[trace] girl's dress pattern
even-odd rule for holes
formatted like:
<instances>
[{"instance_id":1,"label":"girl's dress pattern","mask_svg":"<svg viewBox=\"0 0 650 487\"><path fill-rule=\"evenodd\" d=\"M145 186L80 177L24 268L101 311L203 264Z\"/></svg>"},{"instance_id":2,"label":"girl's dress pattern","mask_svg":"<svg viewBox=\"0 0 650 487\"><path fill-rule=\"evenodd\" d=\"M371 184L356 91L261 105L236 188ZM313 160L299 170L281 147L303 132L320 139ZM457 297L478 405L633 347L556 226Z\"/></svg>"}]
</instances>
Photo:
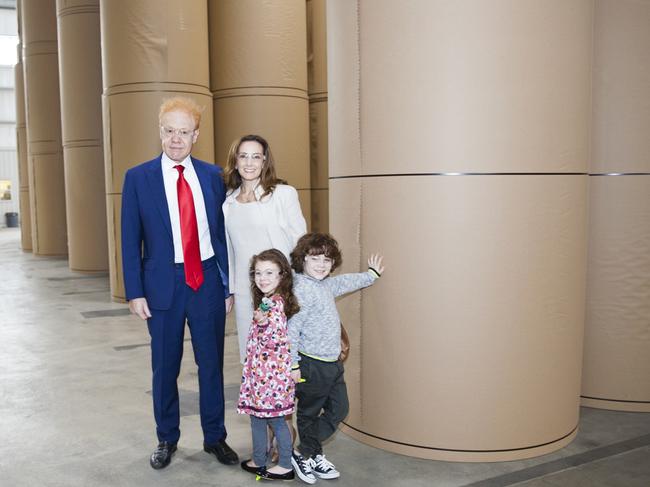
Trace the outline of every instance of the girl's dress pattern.
<instances>
[{"instance_id":1,"label":"girl's dress pattern","mask_svg":"<svg viewBox=\"0 0 650 487\"><path fill-rule=\"evenodd\" d=\"M246 357L243 369L237 412L263 418L282 416L290 414L294 411L295 386L290 374L291 370L291 360L287 330L287 320L284 310L284 299L278 295L274 295L270 298L271 304L263 319L259 322L253 319L249 332L246 351Z\"/></svg>"}]
</instances>

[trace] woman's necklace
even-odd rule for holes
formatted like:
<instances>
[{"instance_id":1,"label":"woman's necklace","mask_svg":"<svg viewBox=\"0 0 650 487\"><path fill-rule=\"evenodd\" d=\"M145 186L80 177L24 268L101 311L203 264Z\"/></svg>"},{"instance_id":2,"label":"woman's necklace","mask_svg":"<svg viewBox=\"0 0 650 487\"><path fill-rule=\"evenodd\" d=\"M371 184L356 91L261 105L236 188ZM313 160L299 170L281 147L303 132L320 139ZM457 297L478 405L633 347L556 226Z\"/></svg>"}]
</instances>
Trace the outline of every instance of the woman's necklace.
<instances>
[{"instance_id":1,"label":"woman's necklace","mask_svg":"<svg viewBox=\"0 0 650 487\"><path fill-rule=\"evenodd\" d=\"M257 186L257 182L254 186L244 189L244 185L240 186L240 192L236 199L241 203L248 203L256 201L255 188Z\"/></svg>"},{"instance_id":2,"label":"woman's necklace","mask_svg":"<svg viewBox=\"0 0 650 487\"><path fill-rule=\"evenodd\" d=\"M256 201L255 194L254 192L248 193L247 193L239 192L241 193L237 196L237 200L241 203L248 203Z\"/></svg>"}]
</instances>

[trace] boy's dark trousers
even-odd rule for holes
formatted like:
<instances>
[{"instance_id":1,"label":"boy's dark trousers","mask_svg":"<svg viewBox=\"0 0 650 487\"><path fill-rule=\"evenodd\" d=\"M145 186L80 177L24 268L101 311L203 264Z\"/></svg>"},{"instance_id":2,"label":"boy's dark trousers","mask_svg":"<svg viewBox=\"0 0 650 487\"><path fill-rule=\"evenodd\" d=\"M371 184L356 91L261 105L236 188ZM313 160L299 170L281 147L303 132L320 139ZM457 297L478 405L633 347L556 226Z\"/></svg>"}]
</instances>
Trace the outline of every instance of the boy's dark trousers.
<instances>
[{"instance_id":1,"label":"boy's dark trousers","mask_svg":"<svg viewBox=\"0 0 650 487\"><path fill-rule=\"evenodd\" d=\"M349 407L347 389L344 379L344 369L341 361L327 362L315 359L301 354L300 369L302 378L306 380L296 385L296 396L298 400L297 411L297 423L300 442L298 449L305 458L312 457L322 453L322 447L321 443L333 435L341 421L348 415Z\"/></svg>"}]
</instances>

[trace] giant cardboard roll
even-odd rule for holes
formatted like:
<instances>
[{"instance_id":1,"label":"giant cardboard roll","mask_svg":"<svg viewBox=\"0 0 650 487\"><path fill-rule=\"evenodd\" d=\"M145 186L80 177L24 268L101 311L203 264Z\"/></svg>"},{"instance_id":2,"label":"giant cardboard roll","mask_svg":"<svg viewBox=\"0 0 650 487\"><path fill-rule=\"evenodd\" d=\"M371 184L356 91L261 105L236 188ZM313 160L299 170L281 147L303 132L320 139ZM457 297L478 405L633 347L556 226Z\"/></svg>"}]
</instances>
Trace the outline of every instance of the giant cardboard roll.
<instances>
[{"instance_id":1,"label":"giant cardboard roll","mask_svg":"<svg viewBox=\"0 0 650 487\"><path fill-rule=\"evenodd\" d=\"M19 42L17 48L17 63L14 68L15 82L16 124L16 135L18 159L19 179L19 204L21 220L21 248L25 251L32 252L31 217L31 212L29 196L29 178L27 148L27 137L26 132L24 76L22 58L23 53L22 51L21 0L16 2L19 37Z\"/></svg>"},{"instance_id":2,"label":"giant cardboard roll","mask_svg":"<svg viewBox=\"0 0 650 487\"><path fill-rule=\"evenodd\" d=\"M378 250L386 256L387 271L373 287L341 300L342 317L354 345L346 367L352 410L342 430L366 443L398 453L433 459L461 461L503 461L542 455L567 445L577 434L585 297L587 201L590 107L589 100L592 2L532 2L416 1L405 5L387 0L327 1L330 183L330 230L342 243L345 271L363 270L369 254Z\"/></svg>"},{"instance_id":3,"label":"giant cardboard roll","mask_svg":"<svg viewBox=\"0 0 650 487\"><path fill-rule=\"evenodd\" d=\"M120 242L119 238L121 193L124 174L128 168L157 156L161 151L158 121L158 110L163 99L178 95L191 97L205 108L201 121L199 138L192 154L201 160L214 161L213 124L211 96L209 89L207 4L199 0L169 0L162 9L158 0L100 0L102 35L104 146L106 178L111 292L114 300L123 300L125 295L122 277Z\"/></svg>"},{"instance_id":4,"label":"giant cardboard roll","mask_svg":"<svg viewBox=\"0 0 650 487\"><path fill-rule=\"evenodd\" d=\"M256 0L210 0L210 49L211 89L213 94L215 119L215 150L217 162L224 165L231 142L244 134L259 134L268 140L277 163L277 174L298 190L303 214L309 224L311 211L311 191L309 157L309 111L307 85L306 24L305 2L301 0L282 0L271 2L260 2Z\"/></svg>"},{"instance_id":5,"label":"giant cardboard roll","mask_svg":"<svg viewBox=\"0 0 650 487\"><path fill-rule=\"evenodd\" d=\"M62 128L65 170L69 258L70 269L83 272L102 272L108 270L108 252L104 166L102 143L102 124L101 95L102 91L101 70L99 0L57 0Z\"/></svg>"},{"instance_id":6,"label":"giant cardboard roll","mask_svg":"<svg viewBox=\"0 0 650 487\"><path fill-rule=\"evenodd\" d=\"M650 300L650 142L650 107L647 102L650 97L650 62L646 49L650 42L650 2L600 0L596 2L593 94L594 105L593 118L589 252L587 308L582 389L582 405L617 410L650 412Z\"/></svg>"},{"instance_id":7,"label":"giant cardboard roll","mask_svg":"<svg viewBox=\"0 0 650 487\"><path fill-rule=\"evenodd\" d=\"M32 236L32 247L35 255L67 255L66 215L65 200L63 155L62 156L57 45L56 10L54 2L42 2L38 0L22 0L21 9L23 56L26 107L25 109Z\"/></svg>"},{"instance_id":8,"label":"giant cardboard roll","mask_svg":"<svg viewBox=\"0 0 650 487\"><path fill-rule=\"evenodd\" d=\"M327 146L328 142L327 131L328 120L327 115L327 50L326 9L325 0L307 0L308 72L310 147L310 154L311 166L310 171L311 181L312 231L327 232L329 227L328 214L328 155Z\"/></svg>"}]
</instances>

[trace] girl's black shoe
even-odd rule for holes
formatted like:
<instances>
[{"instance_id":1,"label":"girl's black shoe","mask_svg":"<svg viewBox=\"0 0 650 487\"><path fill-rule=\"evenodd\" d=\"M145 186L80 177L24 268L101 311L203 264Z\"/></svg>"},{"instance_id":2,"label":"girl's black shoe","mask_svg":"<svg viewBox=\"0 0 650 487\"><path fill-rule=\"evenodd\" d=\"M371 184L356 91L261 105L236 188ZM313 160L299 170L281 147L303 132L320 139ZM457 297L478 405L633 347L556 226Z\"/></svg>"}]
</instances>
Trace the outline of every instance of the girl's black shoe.
<instances>
[{"instance_id":1,"label":"girl's black shoe","mask_svg":"<svg viewBox=\"0 0 650 487\"><path fill-rule=\"evenodd\" d=\"M294 480L295 476L294 472L295 471L291 470L283 474L271 473L267 471L261 474L259 474L262 479L269 480L286 480L284 481Z\"/></svg>"},{"instance_id":2,"label":"girl's black shoe","mask_svg":"<svg viewBox=\"0 0 650 487\"><path fill-rule=\"evenodd\" d=\"M263 476L267 473L266 471L266 467L264 466L261 467L253 466L248 465L248 462L252 460L251 459L247 459L240 463L241 468L246 471L255 475Z\"/></svg>"}]
</instances>

